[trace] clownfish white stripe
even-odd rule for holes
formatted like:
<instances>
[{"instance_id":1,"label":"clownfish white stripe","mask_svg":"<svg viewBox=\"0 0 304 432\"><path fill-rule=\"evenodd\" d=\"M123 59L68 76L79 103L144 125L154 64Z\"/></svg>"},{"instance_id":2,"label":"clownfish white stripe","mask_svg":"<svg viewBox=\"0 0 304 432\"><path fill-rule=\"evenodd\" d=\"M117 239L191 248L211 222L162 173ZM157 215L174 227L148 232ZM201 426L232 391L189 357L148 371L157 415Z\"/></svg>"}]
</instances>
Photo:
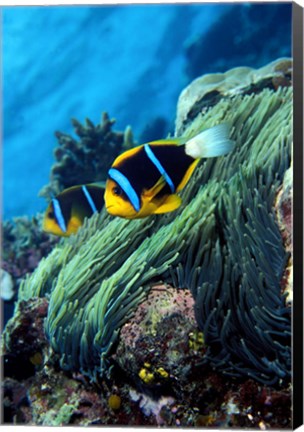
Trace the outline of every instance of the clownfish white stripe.
<instances>
[{"instance_id":1,"label":"clownfish white stripe","mask_svg":"<svg viewBox=\"0 0 304 432\"><path fill-rule=\"evenodd\" d=\"M169 186L173 194L175 191L175 187L170 177L163 167L159 160L158 159L153 152L151 148L148 144L145 144L144 147L146 153L151 162L152 162L159 172L164 178L166 182Z\"/></svg>"},{"instance_id":2,"label":"clownfish white stripe","mask_svg":"<svg viewBox=\"0 0 304 432\"><path fill-rule=\"evenodd\" d=\"M140 209L140 201L138 196L131 184L125 175L123 174L118 170L114 168L111 168L108 172L109 177L117 183L125 193L127 196L132 205L137 213Z\"/></svg>"},{"instance_id":3,"label":"clownfish white stripe","mask_svg":"<svg viewBox=\"0 0 304 432\"><path fill-rule=\"evenodd\" d=\"M82 190L91 208L93 213L96 213L97 211L97 209L89 192L86 187L86 186L83 185L82 188Z\"/></svg>"},{"instance_id":4,"label":"clownfish white stripe","mask_svg":"<svg viewBox=\"0 0 304 432\"><path fill-rule=\"evenodd\" d=\"M57 221L60 228L63 232L66 232L67 230L65 222L61 209L59 201L55 198L53 198L52 201L54 209L55 216Z\"/></svg>"},{"instance_id":5,"label":"clownfish white stripe","mask_svg":"<svg viewBox=\"0 0 304 432\"><path fill-rule=\"evenodd\" d=\"M192 138L186 142L185 147L185 151L187 155L195 159L200 158L204 158L215 157L224 155L228 153L234 148L235 142L229 139L229 128L227 124L219 124L200 133Z\"/></svg>"}]
</instances>

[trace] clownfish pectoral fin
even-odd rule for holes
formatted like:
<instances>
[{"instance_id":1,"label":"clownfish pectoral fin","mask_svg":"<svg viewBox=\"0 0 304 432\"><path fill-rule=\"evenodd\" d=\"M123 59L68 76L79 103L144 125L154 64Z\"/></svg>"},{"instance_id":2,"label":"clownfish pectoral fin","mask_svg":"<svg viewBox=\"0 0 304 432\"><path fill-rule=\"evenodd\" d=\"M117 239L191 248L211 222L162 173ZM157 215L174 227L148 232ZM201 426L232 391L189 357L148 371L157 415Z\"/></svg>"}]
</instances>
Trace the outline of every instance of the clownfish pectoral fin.
<instances>
[{"instance_id":1,"label":"clownfish pectoral fin","mask_svg":"<svg viewBox=\"0 0 304 432\"><path fill-rule=\"evenodd\" d=\"M170 195L169 195L165 201L164 200L163 204L156 208L157 209L153 212L156 214L158 214L170 212L175 210L180 206L182 201L180 197L178 195L174 194Z\"/></svg>"},{"instance_id":2,"label":"clownfish pectoral fin","mask_svg":"<svg viewBox=\"0 0 304 432\"><path fill-rule=\"evenodd\" d=\"M163 176L160 177L160 178L153 187L143 192L143 197L150 201L163 189L166 183L166 182Z\"/></svg>"}]
</instances>

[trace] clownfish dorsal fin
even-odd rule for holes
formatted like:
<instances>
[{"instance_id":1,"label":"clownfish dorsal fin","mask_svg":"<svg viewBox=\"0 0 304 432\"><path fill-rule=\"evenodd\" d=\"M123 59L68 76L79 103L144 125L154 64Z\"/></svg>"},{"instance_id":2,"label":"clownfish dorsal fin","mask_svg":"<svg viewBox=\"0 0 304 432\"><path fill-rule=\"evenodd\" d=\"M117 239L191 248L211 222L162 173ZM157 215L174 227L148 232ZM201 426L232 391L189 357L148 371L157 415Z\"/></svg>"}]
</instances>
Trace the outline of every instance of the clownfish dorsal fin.
<instances>
[{"instance_id":1,"label":"clownfish dorsal fin","mask_svg":"<svg viewBox=\"0 0 304 432\"><path fill-rule=\"evenodd\" d=\"M173 195L169 195L162 205L158 206L154 212L156 214L158 214L170 212L175 210L180 206L182 201L180 197L176 194L171 194Z\"/></svg>"},{"instance_id":2,"label":"clownfish dorsal fin","mask_svg":"<svg viewBox=\"0 0 304 432\"><path fill-rule=\"evenodd\" d=\"M101 188L105 189L106 185L106 182L104 181L100 181L98 182L90 183L87 185L86 186L100 187Z\"/></svg>"},{"instance_id":3,"label":"clownfish dorsal fin","mask_svg":"<svg viewBox=\"0 0 304 432\"><path fill-rule=\"evenodd\" d=\"M156 145L154 146L163 145L170 145L175 146L183 144L187 141L186 138L182 137L173 137L175 138L160 139L162 140L152 141L146 144L151 145Z\"/></svg>"},{"instance_id":4,"label":"clownfish dorsal fin","mask_svg":"<svg viewBox=\"0 0 304 432\"><path fill-rule=\"evenodd\" d=\"M154 186L151 188L147 190L146 190L142 193L143 197L150 201L162 190L166 183L166 182L163 176L161 176Z\"/></svg>"}]
</instances>

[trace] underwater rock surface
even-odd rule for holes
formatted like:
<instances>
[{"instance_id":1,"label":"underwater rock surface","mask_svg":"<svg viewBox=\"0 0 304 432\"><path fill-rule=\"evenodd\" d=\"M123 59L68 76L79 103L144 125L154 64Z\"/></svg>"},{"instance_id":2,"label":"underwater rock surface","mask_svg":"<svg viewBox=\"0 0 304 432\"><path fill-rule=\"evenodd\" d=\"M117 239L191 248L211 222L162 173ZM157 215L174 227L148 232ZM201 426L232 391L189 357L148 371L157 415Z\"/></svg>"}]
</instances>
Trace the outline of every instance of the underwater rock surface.
<instances>
[{"instance_id":1,"label":"underwater rock surface","mask_svg":"<svg viewBox=\"0 0 304 432\"><path fill-rule=\"evenodd\" d=\"M155 312L160 305L166 310L166 316L149 314L149 318L154 318L154 330L160 324L171 324L172 320L180 323L181 318L189 324L187 328L177 326L174 330L175 334L164 325L157 337L166 338L169 345L158 344L149 354L152 363L145 361L138 373L132 379L132 369L127 371L116 364L112 369L111 378L100 382L98 386L91 383L80 373L67 373L61 370L58 357L48 346L44 331L43 318L47 315L48 302L46 298L38 298L21 303L4 345L5 351L3 362L5 378L2 383L3 405L3 423L54 426L72 425L76 426L111 425L209 427L247 427L264 429L269 427L282 428L290 426L290 418L286 414L290 407L290 390L286 388L277 389L267 386L262 386L250 379L243 382L228 379L206 368L199 368L199 359L204 355L204 343L199 332L195 331L187 334L188 330L196 326L191 306L191 296L180 289L178 295L168 286L169 294L161 287L156 287L157 296L149 294L150 304L144 303L129 323L133 328L137 325L149 332L148 320L144 326L136 321L147 310ZM124 334L119 345L127 347L129 330L128 323L121 329ZM186 303L169 305L168 298L180 300L180 295L187 299ZM169 374L165 368L155 366L161 362L174 373ZM143 337L142 344L148 337L137 331L138 338ZM129 358L128 368L136 363ZM140 360L140 353L137 346L135 354ZM124 355L119 346L116 354ZM121 358L122 362L128 361L127 357ZM185 313L183 319L178 311ZM153 305L153 297L158 299ZM178 364L176 360L181 360L183 364ZM19 368L21 359L23 367Z\"/></svg>"},{"instance_id":2,"label":"underwater rock surface","mask_svg":"<svg viewBox=\"0 0 304 432\"><path fill-rule=\"evenodd\" d=\"M205 352L203 335L199 330L195 321L194 312L194 302L190 290L173 288L169 286L153 286L146 300L138 307L134 316L122 327L118 346L112 358L137 386L155 395L161 395L165 394L176 395L182 391L193 378L188 375L202 359Z\"/></svg>"},{"instance_id":3,"label":"underwater rock surface","mask_svg":"<svg viewBox=\"0 0 304 432\"><path fill-rule=\"evenodd\" d=\"M55 362L48 363L63 377L81 376L83 388L89 388L89 380L102 387L109 381L122 400L118 424L154 424L198 426L290 427L290 417L290 306L283 288L286 269L290 262L290 244L288 228L284 236L278 222L276 197L291 163L291 143L292 89L289 81L284 79L274 88L259 88L259 92L230 94L205 107L200 105L191 121L182 122L183 134L190 137L202 129L225 121L232 125L231 136L236 142L236 150L226 157L202 161L182 194L183 205L174 213L142 220L127 221L109 217L104 212L89 219L75 236L60 241L46 258L42 259L36 271L21 283L18 302L27 304L33 298L47 298L49 305L44 327ZM62 424L74 424L76 407L69 402L68 413ZM155 295L155 284L161 281L172 285L163 292L164 296ZM160 313L168 302L168 296L177 300L164 314ZM111 392L108 387L103 400L104 408ZM255 396L255 402L247 400L249 389ZM40 372L45 374L46 355ZM42 425L44 420L38 416L35 421ZM174 355L180 366L174 369ZM284 217L288 225L288 205ZM106 416L103 424L111 424ZM196 402L197 394L203 397ZM8 345L3 348L9 353Z\"/></svg>"}]
</instances>

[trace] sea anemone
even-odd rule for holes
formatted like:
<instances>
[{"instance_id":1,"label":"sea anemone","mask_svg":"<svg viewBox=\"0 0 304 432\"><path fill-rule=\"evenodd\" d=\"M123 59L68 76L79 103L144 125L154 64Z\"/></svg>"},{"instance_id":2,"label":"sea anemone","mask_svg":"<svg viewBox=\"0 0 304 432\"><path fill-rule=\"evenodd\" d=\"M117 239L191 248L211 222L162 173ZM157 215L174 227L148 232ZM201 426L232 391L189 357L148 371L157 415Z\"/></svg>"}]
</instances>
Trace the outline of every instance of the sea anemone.
<instances>
[{"instance_id":1,"label":"sea anemone","mask_svg":"<svg viewBox=\"0 0 304 432\"><path fill-rule=\"evenodd\" d=\"M116 341L121 327L145 298L153 281L167 281L177 287L187 287L191 289L195 302L195 315L208 349L204 360L224 373L236 376L251 376L264 383L272 383L290 376L290 309L286 307L280 284L288 256L285 250L272 207L276 192L291 161L291 120L292 88L280 88L276 90L265 89L258 94L244 95L238 94L220 101L203 114L199 113L183 134L190 137L200 130L222 122L228 122L232 127L231 138L236 141L236 150L228 156L203 161L182 194L183 205L172 214L131 221L110 218L103 212L87 221L75 236L62 240L40 264L37 270L22 283L18 300L39 296L49 296L49 310L46 322L46 331L52 347L61 356L61 365L64 369L79 370L95 381L110 369L107 358Z\"/></svg>"}]
</instances>

